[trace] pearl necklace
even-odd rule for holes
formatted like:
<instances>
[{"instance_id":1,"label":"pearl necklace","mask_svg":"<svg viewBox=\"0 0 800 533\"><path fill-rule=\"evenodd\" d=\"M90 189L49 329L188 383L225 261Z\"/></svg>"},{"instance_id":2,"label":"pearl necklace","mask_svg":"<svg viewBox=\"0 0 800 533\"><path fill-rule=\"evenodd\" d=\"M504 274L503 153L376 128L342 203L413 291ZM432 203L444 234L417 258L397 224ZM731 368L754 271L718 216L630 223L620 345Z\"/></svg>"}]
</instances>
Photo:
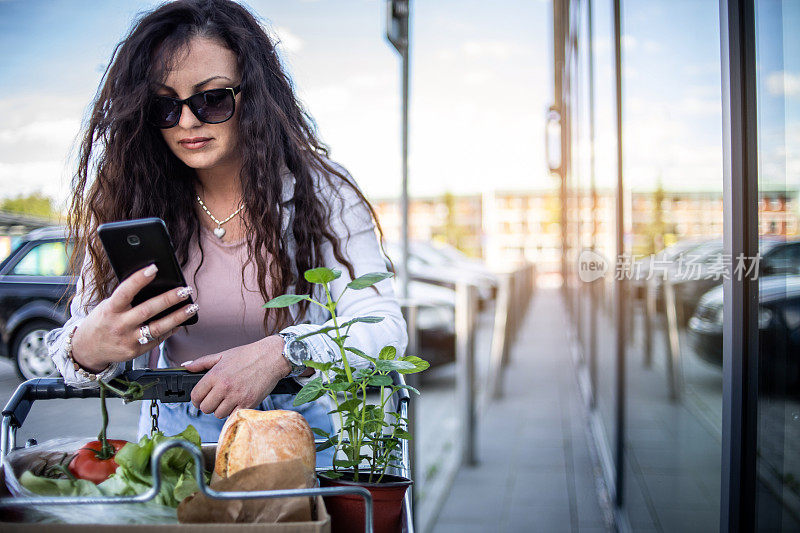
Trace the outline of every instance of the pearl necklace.
<instances>
[{"instance_id":1,"label":"pearl necklace","mask_svg":"<svg viewBox=\"0 0 800 533\"><path fill-rule=\"evenodd\" d=\"M235 216L244 208L244 204L241 204L237 210L225 219L221 221L216 218L208 209L201 199L199 195L196 196L197 200L199 204L212 220L217 224L217 228L213 229L213 233L221 240L227 231L221 226L232 219Z\"/></svg>"}]
</instances>

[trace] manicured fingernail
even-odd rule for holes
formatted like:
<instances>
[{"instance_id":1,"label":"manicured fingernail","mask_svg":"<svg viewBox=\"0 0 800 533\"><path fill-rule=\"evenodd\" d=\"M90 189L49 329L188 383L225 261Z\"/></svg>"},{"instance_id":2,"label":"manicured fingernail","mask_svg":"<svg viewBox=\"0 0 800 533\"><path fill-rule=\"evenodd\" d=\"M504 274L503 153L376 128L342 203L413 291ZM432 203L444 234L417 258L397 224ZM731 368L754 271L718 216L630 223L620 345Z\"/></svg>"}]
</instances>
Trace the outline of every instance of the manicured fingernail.
<instances>
[{"instance_id":1,"label":"manicured fingernail","mask_svg":"<svg viewBox=\"0 0 800 533\"><path fill-rule=\"evenodd\" d=\"M188 307L185 311L187 315L192 315L196 313L198 311L199 307L197 304L193 304Z\"/></svg>"},{"instance_id":2,"label":"manicured fingernail","mask_svg":"<svg viewBox=\"0 0 800 533\"><path fill-rule=\"evenodd\" d=\"M152 277L155 275L158 270L157 266L154 264L152 264L146 268L143 273L146 277Z\"/></svg>"},{"instance_id":3,"label":"manicured fingernail","mask_svg":"<svg viewBox=\"0 0 800 533\"><path fill-rule=\"evenodd\" d=\"M193 360L191 360L181 363L180 367L186 367L192 364L193 362Z\"/></svg>"},{"instance_id":4,"label":"manicured fingernail","mask_svg":"<svg viewBox=\"0 0 800 533\"><path fill-rule=\"evenodd\" d=\"M193 293L193 291L192 287L188 286L180 288L177 291L177 296L181 298L186 298Z\"/></svg>"}]
</instances>

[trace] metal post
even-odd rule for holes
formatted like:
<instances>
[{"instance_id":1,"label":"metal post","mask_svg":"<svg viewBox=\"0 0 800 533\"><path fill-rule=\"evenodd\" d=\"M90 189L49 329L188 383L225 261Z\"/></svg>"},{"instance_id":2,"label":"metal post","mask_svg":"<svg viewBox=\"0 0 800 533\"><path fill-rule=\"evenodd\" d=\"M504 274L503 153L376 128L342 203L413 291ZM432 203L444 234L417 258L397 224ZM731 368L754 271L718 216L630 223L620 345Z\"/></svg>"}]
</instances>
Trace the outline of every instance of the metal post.
<instances>
[{"instance_id":1,"label":"metal post","mask_svg":"<svg viewBox=\"0 0 800 533\"><path fill-rule=\"evenodd\" d=\"M518 304L516 295L517 291L516 275L516 271L514 271L509 274L509 304L507 322L508 334L507 332L506 341L509 345L513 342L516 331L517 308ZM509 359L506 356L506 361Z\"/></svg>"},{"instance_id":2,"label":"metal post","mask_svg":"<svg viewBox=\"0 0 800 533\"><path fill-rule=\"evenodd\" d=\"M678 317L674 287L671 280L667 278L664 282L665 315L667 344L668 348L667 353L667 365L670 399L674 401L678 400L681 396L683 383L680 356L681 358L678 325Z\"/></svg>"},{"instance_id":3,"label":"metal post","mask_svg":"<svg viewBox=\"0 0 800 533\"><path fill-rule=\"evenodd\" d=\"M569 139L567 135L564 98L565 52L566 38L564 32L568 18L568 2L564 0L554 0L552 4L553 20L553 45L554 103L551 107L557 114L559 122L560 138L560 159L558 169L551 169L551 172L556 171L559 178L559 192L560 210L559 214L561 255L560 264L560 272L562 276L562 294L565 298L565 302L569 303L567 283L567 216L566 212L567 196L566 171L566 145Z\"/></svg>"},{"instance_id":4,"label":"metal post","mask_svg":"<svg viewBox=\"0 0 800 533\"><path fill-rule=\"evenodd\" d=\"M499 275L492 336L489 391L489 397L496 399L503 397L502 372L507 363L508 339L508 317L510 309L510 274L504 273Z\"/></svg>"},{"instance_id":5,"label":"metal post","mask_svg":"<svg viewBox=\"0 0 800 533\"><path fill-rule=\"evenodd\" d=\"M644 323L644 333L645 351L644 365L646 369L652 367L652 359L653 337L652 333L653 323L653 319L655 315L655 289L654 278L650 278L645 284Z\"/></svg>"},{"instance_id":6,"label":"metal post","mask_svg":"<svg viewBox=\"0 0 800 533\"><path fill-rule=\"evenodd\" d=\"M758 110L756 50L756 8L754 0L720 0L720 23L722 80L724 253L729 257L754 258L758 251ZM756 530L756 509L758 438L758 395L759 337L757 321L758 313L758 280L748 276L738 279L728 275L723 282L724 309L723 344L722 488L720 531L737 533Z\"/></svg>"},{"instance_id":7,"label":"metal post","mask_svg":"<svg viewBox=\"0 0 800 533\"><path fill-rule=\"evenodd\" d=\"M413 438L407 442L410 467L410 479L415 480L418 472L418 450L417 445L418 439L416 434L417 424L417 399L414 394L410 394L409 397L407 419L407 431L411 434ZM418 305L413 302L406 301L402 304L402 311L407 324L408 338L408 344L406 353L412 355L419 355L419 334L417 326ZM407 374L405 378L408 385L419 388L419 374ZM416 508L416 502L417 491L412 491L412 506Z\"/></svg>"},{"instance_id":8,"label":"metal post","mask_svg":"<svg viewBox=\"0 0 800 533\"><path fill-rule=\"evenodd\" d=\"M589 129L589 171L590 177L592 230L591 237L591 250L596 253L597 247L598 219L598 199L595 168L595 112L594 49L592 0L587 0L587 27L588 31L587 40L588 49ZM596 280L590 283L590 302L588 364L591 387L590 408L595 410L597 402L597 344L598 316L600 312L598 305L598 289L603 280Z\"/></svg>"},{"instance_id":9,"label":"metal post","mask_svg":"<svg viewBox=\"0 0 800 533\"><path fill-rule=\"evenodd\" d=\"M614 496L616 507L622 507L624 503L624 470L625 411L626 345L626 285L624 277L616 279L615 302L616 352L616 411L614 444L615 448L614 464L615 468ZM621 0L613 0L615 80L615 103L617 152L616 215L616 252L619 256L625 252L624 230L625 218L625 194L623 175L622 89L621 24Z\"/></svg>"},{"instance_id":10,"label":"metal post","mask_svg":"<svg viewBox=\"0 0 800 533\"><path fill-rule=\"evenodd\" d=\"M456 306L455 310L456 334L457 391L461 406L463 463L470 466L477 463L475 447L475 415L474 342L474 318L475 286L465 282L457 282L456 287Z\"/></svg>"},{"instance_id":11,"label":"metal post","mask_svg":"<svg viewBox=\"0 0 800 533\"><path fill-rule=\"evenodd\" d=\"M402 224L401 235L403 253L400 274L401 296L406 299L409 295L408 289L409 223L408 172L408 114L409 92L409 48L410 36L409 29L410 7L410 0L387 0L387 38L401 56L402 94L402 154L401 158L402 166L401 211Z\"/></svg>"}]
</instances>

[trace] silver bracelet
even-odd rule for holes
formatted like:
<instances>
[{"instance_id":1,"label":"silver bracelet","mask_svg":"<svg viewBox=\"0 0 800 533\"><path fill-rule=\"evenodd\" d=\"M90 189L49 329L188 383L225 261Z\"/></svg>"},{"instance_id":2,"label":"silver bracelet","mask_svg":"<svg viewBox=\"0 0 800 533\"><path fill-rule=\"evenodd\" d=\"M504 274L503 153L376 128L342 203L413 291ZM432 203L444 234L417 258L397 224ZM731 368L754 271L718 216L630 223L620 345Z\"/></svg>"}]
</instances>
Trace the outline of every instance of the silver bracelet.
<instances>
[{"instance_id":1,"label":"silver bracelet","mask_svg":"<svg viewBox=\"0 0 800 533\"><path fill-rule=\"evenodd\" d=\"M65 345L68 360L71 362L76 373L83 378L91 381L95 381L99 379L98 375L87 371L78 364L74 359L72 352L72 340L78 326L74 325L68 334ZM111 365L111 362L109 365L99 373L101 373L108 369Z\"/></svg>"}]
</instances>

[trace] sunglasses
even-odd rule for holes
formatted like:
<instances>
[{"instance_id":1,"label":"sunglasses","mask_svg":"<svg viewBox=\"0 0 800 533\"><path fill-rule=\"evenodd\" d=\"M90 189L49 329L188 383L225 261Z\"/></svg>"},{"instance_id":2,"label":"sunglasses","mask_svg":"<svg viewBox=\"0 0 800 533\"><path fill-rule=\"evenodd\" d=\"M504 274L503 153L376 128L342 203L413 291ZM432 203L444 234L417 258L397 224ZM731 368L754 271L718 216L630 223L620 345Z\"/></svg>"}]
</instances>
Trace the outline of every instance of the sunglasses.
<instances>
[{"instance_id":1,"label":"sunglasses","mask_svg":"<svg viewBox=\"0 0 800 533\"><path fill-rule=\"evenodd\" d=\"M197 93L183 100L165 96L153 96L148 111L148 119L151 124L162 129L173 127L178 124L184 104L188 105L193 114L202 122L210 124L217 124L227 121L233 116L235 109L235 95L240 92L240 85L232 88L224 88L208 90Z\"/></svg>"}]
</instances>

